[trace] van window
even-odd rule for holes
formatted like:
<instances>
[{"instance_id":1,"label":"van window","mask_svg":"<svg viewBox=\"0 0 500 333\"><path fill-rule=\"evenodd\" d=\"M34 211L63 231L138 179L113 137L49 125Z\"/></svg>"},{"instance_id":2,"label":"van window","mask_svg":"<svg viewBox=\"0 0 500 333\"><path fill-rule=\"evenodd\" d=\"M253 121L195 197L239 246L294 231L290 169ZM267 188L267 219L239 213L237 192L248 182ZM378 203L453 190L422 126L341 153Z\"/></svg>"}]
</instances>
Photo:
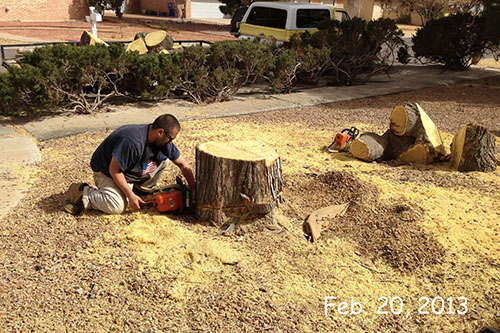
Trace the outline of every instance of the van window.
<instances>
[{"instance_id":1,"label":"van window","mask_svg":"<svg viewBox=\"0 0 500 333\"><path fill-rule=\"evenodd\" d=\"M326 9L297 9L296 28L317 28L319 22L332 18L330 16L330 11Z\"/></svg>"},{"instance_id":2,"label":"van window","mask_svg":"<svg viewBox=\"0 0 500 333\"><path fill-rule=\"evenodd\" d=\"M350 16L345 11L341 10L335 10L335 19L341 21L346 21L350 20Z\"/></svg>"},{"instance_id":3,"label":"van window","mask_svg":"<svg viewBox=\"0 0 500 333\"><path fill-rule=\"evenodd\" d=\"M287 16L287 11L285 10L273 8L255 6L252 9L247 18L246 23L261 26L281 29L285 29Z\"/></svg>"}]
</instances>

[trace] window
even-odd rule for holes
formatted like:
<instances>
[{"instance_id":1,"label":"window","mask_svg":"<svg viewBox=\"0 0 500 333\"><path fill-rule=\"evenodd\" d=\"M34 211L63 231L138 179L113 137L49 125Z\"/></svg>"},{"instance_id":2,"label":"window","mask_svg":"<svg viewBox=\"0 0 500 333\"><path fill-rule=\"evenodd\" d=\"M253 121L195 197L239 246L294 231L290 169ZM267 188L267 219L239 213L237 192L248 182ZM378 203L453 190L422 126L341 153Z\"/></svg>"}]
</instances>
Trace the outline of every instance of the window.
<instances>
[{"instance_id":1,"label":"window","mask_svg":"<svg viewBox=\"0 0 500 333\"><path fill-rule=\"evenodd\" d=\"M286 27L287 11L280 9L263 7L259 7L255 6L251 11L246 21L249 24L267 27L283 29Z\"/></svg>"},{"instance_id":2,"label":"window","mask_svg":"<svg viewBox=\"0 0 500 333\"><path fill-rule=\"evenodd\" d=\"M296 28L316 28L319 22L330 19L330 11L326 9L297 9L297 15Z\"/></svg>"},{"instance_id":3,"label":"window","mask_svg":"<svg viewBox=\"0 0 500 333\"><path fill-rule=\"evenodd\" d=\"M341 21L346 21L350 20L350 16L345 11L341 10L336 10L335 13L335 19Z\"/></svg>"}]
</instances>

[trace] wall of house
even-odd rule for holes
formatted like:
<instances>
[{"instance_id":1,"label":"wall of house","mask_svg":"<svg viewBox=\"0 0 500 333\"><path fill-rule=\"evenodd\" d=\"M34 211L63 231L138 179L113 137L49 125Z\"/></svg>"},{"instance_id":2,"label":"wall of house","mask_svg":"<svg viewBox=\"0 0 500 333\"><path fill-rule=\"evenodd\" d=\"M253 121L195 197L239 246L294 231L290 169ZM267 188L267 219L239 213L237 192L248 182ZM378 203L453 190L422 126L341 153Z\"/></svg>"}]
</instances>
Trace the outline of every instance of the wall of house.
<instances>
[{"instance_id":1,"label":"wall of house","mask_svg":"<svg viewBox=\"0 0 500 333\"><path fill-rule=\"evenodd\" d=\"M190 18L191 16L190 12L191 6L190 7L191 1L189 0L184 1L182 0L166 0L162 1L154 0L140 0L140 8L139 12L143 14L145 10L150 10L154 11L158 13L165 13L169 17L169 11L168 4L172 2L173 8L177 7L178 5L185 6L185 10L186 18ZM133 1L135 0L128 0Z\"/></svg>"},{"instance_id":2,"label":"wall of house","mask_svg":"<svg viewBox=\"0 0 500 333\"><path fill-rule=\"evenodd\" d=\"M0 0L0 21L58 21L78 19L84 19L89 13L85 0Z\"/></svg>"},{"instance_id":3,"label":"wall of house","mask_svg":"<svg viewBox=\"0 0 500 333\"><path fill-rule=\"evenodd\" d=\"M373 19L374 5L375 5L374 0L345 0L344 8L350 13L351 17L359 17L367 21Z\"/></svg>"},{"instance_id":4,"label":"wall of house","mask_svg":"<svg viewBox=\"0 0 500 333\"><path fill-rule=\"evenodd\" d=\"M141 0L127 0L126 5L126 13L135 14L140 14L141 12Z\"/></svg>"}]
</instances>

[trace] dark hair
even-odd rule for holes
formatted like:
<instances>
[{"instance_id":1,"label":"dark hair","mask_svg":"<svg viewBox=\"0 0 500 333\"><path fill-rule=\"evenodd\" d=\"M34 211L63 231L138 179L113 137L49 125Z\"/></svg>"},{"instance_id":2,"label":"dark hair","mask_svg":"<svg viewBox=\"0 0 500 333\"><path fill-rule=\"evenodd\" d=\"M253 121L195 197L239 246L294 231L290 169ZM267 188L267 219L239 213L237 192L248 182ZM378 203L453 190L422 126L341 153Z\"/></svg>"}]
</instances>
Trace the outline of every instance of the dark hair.
<instances>
[{"instance_id":1,"label":"dark hair","mask_svg":"<svg viewBox=\"0 0 500 333\"><path fill-rule=\"evenodd\" d=\"M172 133L173 129L177 129L179 132L181 128L179 121L173 115L169 114L165 114L156 118L152 125L152 128L155 129L161 128L165 130L168 133Z\"/></svg>"}]
</instances>

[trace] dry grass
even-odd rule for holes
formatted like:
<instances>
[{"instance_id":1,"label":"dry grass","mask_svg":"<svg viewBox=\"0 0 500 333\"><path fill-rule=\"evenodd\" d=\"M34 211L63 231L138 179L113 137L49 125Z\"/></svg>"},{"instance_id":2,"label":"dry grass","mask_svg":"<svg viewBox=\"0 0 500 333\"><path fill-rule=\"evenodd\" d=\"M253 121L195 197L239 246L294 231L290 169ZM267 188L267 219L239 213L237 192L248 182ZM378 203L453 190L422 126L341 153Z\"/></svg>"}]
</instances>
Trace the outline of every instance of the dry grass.
<instances>
[{"instance_id":1,"label":"dry grass","mask_svg":"<svg viewBox=\"0 0 500 333\"><path fill-rule=\"evenodd\" d=\"M286 201L277 214L278 227L265 218L243 226L230 236L222 236L215 228L186 216L161 215L151 211L108 216L93 211L76 218L61 212L62 193L72 181L92 181L88 162L93 151L108 132L92 133L50 141L40 145L43 159L37 181L28 195L0 224L1 252L0 292L2 329L9 331L49 330L118 331L269 331L273 332L304 331L402 331L421 332L442 331L477 332L482 326L499 326L500 236L500 172L462 174L450 169L445 163L428 166L398 166L357 161L346 153L330 154L324 150L338 130L354 125L365 131L383 132L387 128L390 111L396 104L406 101L418 101L442 131L447 145L451 142L452 134L469 121L485 125L496 135L500 135L500 77L411 92L313 107L248 116L185 122L177 143L186 158L193 164L195 145L211 140L258 140L275 149L282 158ZM301 233L301 222L313 209L341 202L351 203L346 216L332 219L316 244L307 243ZM453 298L456 312L460 296L469 298L467 315L418 315L421 296ZM363 304L366 314L342 316L332 312L324 317L324 296L336 296L341 300L354 299ZM402 315L375 314L382 298L400 296L406 304ZM165 183L172 183L178 171L173 167Z\"/></svg>"}]
</instances>

